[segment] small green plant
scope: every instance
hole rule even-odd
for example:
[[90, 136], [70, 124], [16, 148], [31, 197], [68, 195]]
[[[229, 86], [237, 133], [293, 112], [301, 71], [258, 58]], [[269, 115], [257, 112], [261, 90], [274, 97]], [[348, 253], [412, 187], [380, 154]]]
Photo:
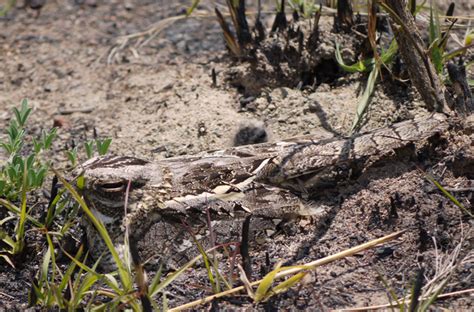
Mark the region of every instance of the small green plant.
[[[294, 286], [302, 281], [311, 268], [311, 267], [303, 265], [297, 266], [281, 267], [282, 263], [281, 261], [276, 264], [274, 269], [270, 272], [262, 279], [258, 285], [257, 289], [253, 291], [251, 283], [248, 281], [242, 268], [238, 267], [241, 271], [242, 280], [245, 287], [249, 296], [253, 299], [255, 303], [264, 302], [268, 300], [272, 297], [276, 295], [287, 291]], [[289, 270], [298, 270], [300, 271], [275, 286], [272, 284], [274, 284], [279, 273], [282, 273]]]
[[370, 101], [370, 99], [375, 89], [375, 84], [380, 73], [380, 69], [381, 65], [388, 66], [393, 60], [398, 50], [398, 45], [395, 39], [393, 39], [388, 49], [380, 51], [378, 59], [375, 57], [361, 60], [351, 65], [346, 65], [343, 60], [340, 50], [339, 43], [336, 42], [336, 59], [340, 67], [344, 70], [351, 73], [360, 72], [369, 72], [368, 79], [363, 94], [358, 103], [355, 117], [351, 129], [351, 133], [353, 133], [359, 129], [363, 118], [368, 108]]
[[[32, 109], [28, 104], [28, 99], [23, 99], [20, 108], [14, 108], [11, 121], [6, 130], [6, 138], [0, 142], [0, 148], [5, 152], [7, 159], [0, 166], [0, 205], [9, 211], [10, 215], [0, 221], [0, 240], [6, 245], [0, 252], [0, 257], [13, 266], [14, 262], [11, 258], [23, 253], [25, 245], [26, 222], [30, 222], [39, 230], [46, 233], [52, 226], [54, 219], [68, 208], [66, 220], [59, 226], [59, 231], [55, 232], [58, 237], [62, 237], [72, 225], [78, 209], [77, 205], [71, 205], [69, 199], [63, 197], [64, 190], [58, 190], [53, 179], [53, 194], [45, 216], [40, 222], [30, 216], [27, 201], [28, 193], [42, 187], [43, 183], [51, 165], [50, 161], [45, 159], [44, 153], [51, 150], [52, 145], [57, 133], [57, 129], [53, 128], [48, 131], [43, 130], [39, 138], [35, 138], [28, 135], [27, 125]], [[111, 143], [111, 139], [97, 140], [90, 143], [96, 145], [99, 156], [106, 154]], [[67, 154], [73, 163], [77, 163], [77, 149], [74, 149]], [[13, 234], [5, 229], [6, 223], [16, 222]]]
[[77, 166], [78, 162], [78, 150], [77, 146], [73, 147], [73, 148], [66, 151], [66, 155], [69, 160], [71, 163], [72, 167], [73, 167]]
[[25, 148], [26, 134], [25, 126], [32, 109], [28, 106], [28, 102], [25, 98], [22, 102], [20, 109], [16, 108], [13, 109], [14, 117], [11, 121], [7, 129], [7, 141], [0, 141], [0, 146], [6, 153], [9, 159], [0, 167], [0, 197], [6, 198], [13, 201], [17, 200], [22, 190], [29, 191], [41, 187], [50, 164], [41, 158], [42, 152], [50, 149], [53, 141], [56, 136], [56, 127], [48, 131], [43, 131], [39, 139], [32, 139], [33, 148]]
[[[363, 59], [352, 65], [346, 65], [343, 61], [338, 43], [336, 43], [336, 59], [339, 65], [344, 71], [352, 73], [357, 72], [370, 72], [363, 95], [360, 98], [353, 124], [351, 129], [351, 133], [357, 132], [360, 127], [362, 119], [366, 113], [369, 106], [370, 98], [375, 88], [375, 83], [379, 75], [381, 65], [388, 67], [398, 52], [397, 43], [393, 37], [389, 48], [379, 54], [379, 50], [378, 45], [375, 40], [375, 20], [376, 16], [375, 5], [378, 5], [386, 11], [395, 22], [401, 26], [401, 31], [409, 32], [408, 28], [401, 19], [389, 5], [382, 1], [374, 0], [369, 2], [368, 27], [368, 40], [370, 41], [374, 54], [374, 58]], [[466, 32], [465, 41], [465, 47], [461, 48], [449, 53], [445, 51], [451, 29], [455, 26], [457, 19], [449, 18], [450, 24], [446, 30], [441, 30], [441, 19], [438, 8], [432, 4], [429, 6], [429, 14], [428, 42], [426, 48], [420, 47], [414, 43], [413, 36], [409, 34], [410, 42], [415, 47], [418, 54], [424, 59], [425, 63], [429, 62], [427, 58], [431, 60], [436, 71], [434, 75], [442, 76], [446, 66], [449, 60], [458, 55], [465, 53], [469, 47], [470, 42], [469, 31]], [[415, 1], [410, 1], [411, 13], [416, 16], [424, 7], [423, 4], [417, 6]], [[447, 17], [452, 16], [452, 10], [448, 10]]]
[[[93, 157], [96, 150], [99, 156], [107, 155], [112, 140], [111, 138], [107, 138], [102, 140], [98, 139], [92, 140], [84, 143], [84, 148], [87, 160]], [[78, 149], [76, 145], [75, 147], [65, 152], [67, 157], [71, 163], [72, 167], [77, 166], [78, 162]]]
[[[289, 6], [296, 12], [301, 15], [305, 18], [309, 18], [313, 16], [319, 9], [319, 7], [314, 0], [290, 0], [289, 2]], [[281, 7], [279, 6], [277, 2], [277, 7]]]
[[[13, 112], [14, 117], [11, 121], [7, 129], [7, 137], [6, 141], [1, 141], [0, 146], [6, 153], [8, 157], [5, 163], [1, 164], [0, 171], [0, 204], [14, 214], [2, 220], [2, 224], [12, 220], [17, 219], [14, 231], [14, 235], [10, 235], [4, 230], [0, 228], [0, 238], [9, 247], [1, 251], [1, 257], [9, 263], [13, 265], [10, 257], [23, 253], [25, 245], [25, 229], [26, 221], [32, 218], [28, 216], [27, 205], [27, 192], [41, 187], [42, 185], [50, 164], [42, 159], [41, 155], [43, 151], [50, 149], [53, 141], [56, 136], [56, 129], [54, 128], [49, 131], [43, 131], [40, 138], [32, 140], [33, 148], [27, 148], [26, 143], [26, 124], [33, 108], [28, 106], [28, 102], [26, 99], [22, 101], [20, 109], [14, 107]], [[20, 209], [10, 202], [20, 201]], [[35, 223], [40, 224], [36, 220]]]
[[93, 157], [94, 147], [94, 142], [92, 141], [88, 141], [90, 142], [85, 142], [84, 145], [87, 157], [87, 158], [91, 158]]

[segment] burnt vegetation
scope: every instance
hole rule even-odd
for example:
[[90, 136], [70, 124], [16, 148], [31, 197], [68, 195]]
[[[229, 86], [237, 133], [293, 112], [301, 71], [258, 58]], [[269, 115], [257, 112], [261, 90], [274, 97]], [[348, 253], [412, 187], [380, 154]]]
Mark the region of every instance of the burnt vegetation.
[[[227, 5], [231, 19], [231, 24], [227, 21], [221, 11], [216, 7], [215, 12], [223, 33], [224, 40], [234, 63], [226, 74], [227, 81], [246, 96], [259, 95], [264, 88], [287, 87], [315, 91], [323, 83], [335, 87], [342, 82], [338, 79], [359, 71], [367, 80], [367, 90], [378, 80], [386, 89], [414, 86], [421, 95], [429, 111], [451, 111], [455, 105], [472, 105], [472, 97], [466, 79], [464, 49], [450, 53], [446, 52], [448, 39], [453, 26], [458, 20], [452, 18], [455, 5], [451, 4], [446, 13], [446, 23], [450, 23], [442, 32], [439, 24], [431, 18], [428, 31], [431, 35], [422, 37], [414, 22], [416, 15], [416, 1], [410, 4], [411, 12], [395, 1], [368, 1], [366, 14], [354, 13], [351, 1], [338, 1], [332, 27], [321, 23], [321, 16], [326, 13], [321, 6], [313, 5], [311, 11], [303, 5], [295, 8], [293, 1], [291, 6], [292, 14], [289, 18], [287, 1], [280, 1], [270, 28], [266, 28], [259, 0], [257, 13], [252, 27], [247, 19], [245, 0], [233, 1], [228, 0]], [[452, 83], [447, 84], [447, 92], [439, 77], [443, 71], [448, 73]], [[397, 41], [410, 43], [398, 47]], [[451, 94], [455, 94], [456, 102], [451, 101]], [[342, 53], [337, 49], [341, 45]], [[377, 68], [376, 74], [371, 70]], [[373, 77], [367, 76], [370, 71]], [[431, 8], [431, 15], [435, 9]]]
[[[265, 87], [273, 87], [308, 88], [315, 90], [321, 83], [335, 84], [337, 79], [346, 74], [337, 63], [335, 56], [334, 42], [342, 42], [353, 51], [351, 61], [374, 56], [374, 52], [368, 40], [367, 16], [354, 15], [350, 1], [339, 1], [332, 29], [321, 29], [320, 22], [323, 11], [321, 6], [314, 6], [313, 12], [305, 12], [305, 6], [293, 7], [292, 16], [288, 18], [286, 12], [286, 1], [281, 1], [270, 30], [265, 28], [259, 3], [257, 13], [253, 26], [248, 25], [246, 12], [245, 1], [241, 0], [235, 6], [232, 1], [227, 1], [233, 27], [230, 26], [218, 8], [214, 9], [222, 29], [226, 45], [236, 64], [243, 62], [249, 64], [249, 70], [244, 74], [237, 70], [229, 72], [228, 79], [245, 94], [256, 95]], [[377, 31], [388, 31], [387, 18], [376, 21]]]
[[[245, 1], [240, 1], [235, 7], [231, 1], [227, 1], [234, 31], [234, 33], [218, 8], [215, 9], [218, 20], [222, 28], [227, 48], [236, 62], [245, 62], [249, 64], [250, 72], [244, 78], [237, 72], [230, 72], [228, 79], [246, 94], [257, 94], [264, 87], [288, 86], [292, 88], [315, 87], [322, 83], [331, 83], [342, 74], [334, 58], [330, 57], [326, 59], [318, 51], [321, 47], [319, 20], [321, 16], [321, 7], [309, 18], [302, 18], [305, 14], [304, 7], [294, 8], [292, 17], [289, 21], [285, 12], [285, 1], [282, 0], [270, 29], [266, 29], [263, 23], [260, 4], [253, 27], [249, 26], [245, 11]], [[341, 22], [337, 17], [337, 25], [346, 25], [346, 21]]]

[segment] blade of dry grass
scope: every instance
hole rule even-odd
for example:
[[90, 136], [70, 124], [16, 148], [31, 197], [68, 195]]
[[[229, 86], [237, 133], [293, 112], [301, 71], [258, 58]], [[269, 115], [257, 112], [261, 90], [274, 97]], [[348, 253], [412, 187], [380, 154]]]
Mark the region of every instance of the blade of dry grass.
[[242, 55], [242, 50], [239, 43], [238, 42], [235, 38], [230, 29], [222, 14], [218, 9], [216, 6], [215, 11], [216, 15], [219, 23], [222, 29], [225, 41], [227, 46], [234, 55], [238, 57]]
[[[399, 307], [395, 304], [386, 303], [388, 304], [386, 304], [376, 305], [363, 307], [359, 307], [343, 309], [339, 309], [338, 311], [363, 311], [376, 310], [388, 308], [395, 308]], [[470, 288], [472, 289], [468, 289], [447, 293], [442, 294], [438, 296], [437, 295], [437, 299], [444, 299], [455, 296], [460, 296], [468, 294], [474, 294], [474, 288]], [[428, 299], [426, 298], [421, 298], [424, 299]]]

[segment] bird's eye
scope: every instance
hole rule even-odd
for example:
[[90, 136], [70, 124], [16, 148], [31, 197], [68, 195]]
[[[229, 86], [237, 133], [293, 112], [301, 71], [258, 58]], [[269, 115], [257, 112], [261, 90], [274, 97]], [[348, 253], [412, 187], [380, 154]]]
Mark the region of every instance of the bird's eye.
[[97, 183], [96, 188], [104, 192], [110, 193], [121, 192], [125, 191], [126, 187], [126, 182], [122, 181], [111, 181], [107, 182]]

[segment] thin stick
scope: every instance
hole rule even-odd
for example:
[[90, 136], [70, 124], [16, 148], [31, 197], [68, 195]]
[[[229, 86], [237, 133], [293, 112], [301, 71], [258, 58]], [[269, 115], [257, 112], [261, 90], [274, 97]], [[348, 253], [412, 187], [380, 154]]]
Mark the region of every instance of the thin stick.
[[[399, 307], [397, 306], [399, 305], [387, 303], [389, 304], [376, 305], [372, 306], [362, 307], [343, 309], [338, 309], [338, 311], [364, 311], [380, 309], [394, 307]], [[458, 296], [471, 293], [474, 293], [474, 288], [463, 290], [442, 294], [437, 297], [437, 299], [441, 299], [450, 297], [454, 296]], [[424, 298], [420, 298], [420, 300], [422, 299], [426, 299], [426, 297]]]

